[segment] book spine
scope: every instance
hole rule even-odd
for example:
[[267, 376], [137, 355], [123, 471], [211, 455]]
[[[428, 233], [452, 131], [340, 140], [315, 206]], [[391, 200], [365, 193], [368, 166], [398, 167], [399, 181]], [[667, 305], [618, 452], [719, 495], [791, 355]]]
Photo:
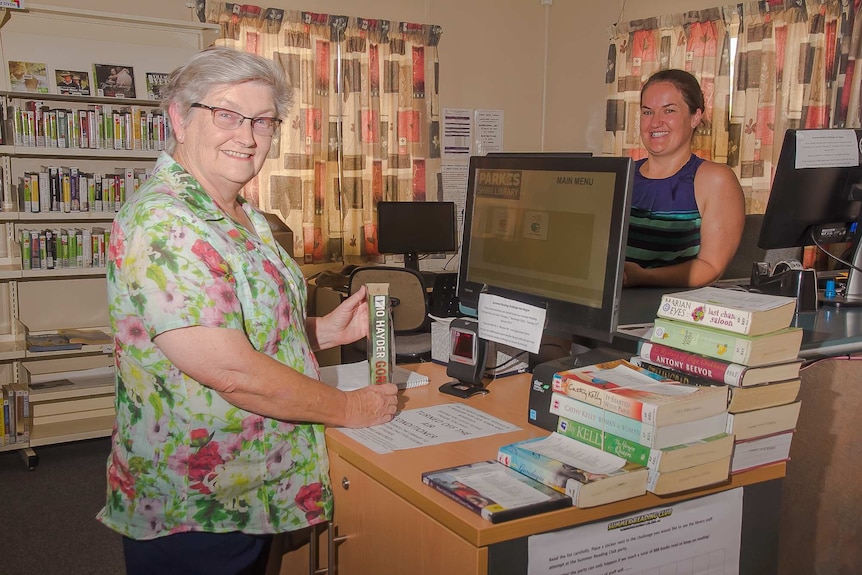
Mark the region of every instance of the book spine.
[[629, 360], [634, 364], [666, 379], [670, 379], [684, 384], [702, 386], [706, 387], [715, 385], [719, 385], [723, 383], [706, 378], [691, 374], [659, 364], [653, 363], [637, 356]]
[[600, 407], [576, 399], [561, 393], [555, 393], [551, 402], [550, 412], [560, 417], [590, 426], [645, 445], [651, 445], [655, 435], [655, 427], [651, 425], [614, 413], [605, 411]]
[[686, 373], [703, 377], [729, 385], [740, 386], [746, 367], [738, 364], [734, 364], [711, 358], [706, 357], [658, 344], [641, 341], [638, 355], [645, 360], [670, 367]]
[[392, 382], [394, 363], [394, 356], [392, 326], [390, 307], [389, 288], [388, 284], [372, 283], [366, 285], [368, 296], [370, 325], [369, 336], [368, 358], [371, 371], [371, 380], [373, 384], [379, 384]]
[[584, 402], [600, 407], [605, 410], [614, 413], [636, 420], [651, 424], [655, 424], [657, 417], [657, 406], [648, 404], [634, 398], [622, 395], [610, 393], [603, 388], [572, 375], [555, 374], [553, 382], [553, 389]]
[[751, 339], [744, 337], [738, 337], [734, 332], [721, 331], [696, 325], [677, 322], [656, 318], [651, 341], [674, 348], [715, 358], [734, 363], [747, 364], [751, 358], [753, 343]]
[[497, 461], [510, 468], [553, 489], [562, 493], [566, 492], [566, 483], [569, 478], [562, 475], [553, 466], [543, 465], [540, 460], [555, 461], [549, 458], [538, 457], [534, 458], [528, 457], [520, 450], [510, 445], [504, 445], [498, 449]]
[[751, 328], [753, 313], [707, 302], [701, 302], [678, 298], [670, 294], [665, 294], [662, 299], [657, 312], [658, 317], [680, 321], [688, 323], [704, 325], [740, 334], [748, 334]]
[[650, 447], [641, 444], [572, 420], [560, 417], [557, 432], [568, 437], [598, 448], [606, 452], [622, 458], [629, 462], [644, 466], [648, 464], [652, 451]]

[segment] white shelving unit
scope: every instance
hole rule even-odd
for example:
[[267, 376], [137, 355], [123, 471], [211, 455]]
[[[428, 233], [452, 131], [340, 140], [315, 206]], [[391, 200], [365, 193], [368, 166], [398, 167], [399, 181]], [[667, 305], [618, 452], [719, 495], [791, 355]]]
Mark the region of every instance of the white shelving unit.
[[[20, 230], [50, 227], [111, 227], [112, 212], [30, 212], [22, 208], [21, 175], [49, 165], [78, 167], [85, 172], [108, 173], [120, 167], [151, 168], [159, 151], [38, 147], [11, 145], [10, 132], [4, 121], [4, 144], [0, 145], [3, 188], [0, 234], [0, 384], [40, 382], [67, 379], [73, 384], [44, 391], [30, 389], [33, 420], [29, 443], [11, 443], [0, 447], [0, 451], [20, 450], [32, 467], [36, 460], [32, 447], [109, 435], [114, 421], [107, 405], [113, 398], [112, 349], [110, 345], [85, 345], [79, 350], [51, 352], [29, 352], [24, 343], [25, 332], [45, 333], [68, 328], [109, 329], [104, 268], [22, 269], [19, 242]], [[146, 99], [146, 73], [168, 73], [219, 37], [219, 27], [215, 25], [37, 5], [22, 10], [0, 9], [0, 101], [5, 121], [7, 105], [39, 99], [52, 108], [85, 109], [89, 105], [157, 107], [158, 102]], [[115, 64], [130, 67], [134, 75], [137, 99], [60, 95], [53, 86], [48, 94], [11, 91], [8, 61], [44, 62], [50, 81], [58, 69], [90, 71], [91, 93], [97, 94], [93, 64]]]

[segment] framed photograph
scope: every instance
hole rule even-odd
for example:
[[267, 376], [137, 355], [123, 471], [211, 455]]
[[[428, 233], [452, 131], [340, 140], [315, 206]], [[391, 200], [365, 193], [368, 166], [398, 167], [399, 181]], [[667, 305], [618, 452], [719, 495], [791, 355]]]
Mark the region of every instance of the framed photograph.
[[75, 95], [87, 96], [91, 95], [90, 88], [90, 76], [88, 72], [84, 71], [64, 70], [55, 70], [55, 78], [58, 94]]
[[164, 85], [166, 85], [169, 74], [165, 73], [147, 72], [145, 73], [146, 81], [147, 97], [151, 100], [161, 100], [161, 90]]
[[49, 83], [47, 75], [46, 66], [44, 63], [17, 61], [8, 61], [9, 71], [10, 87], [11, 91], [42, 93], [49, 93]]
[[94, 64], [94, 75], [97, 88], [96, 95], [98, 96], [124, 98], [136, 98], [134, 75], [134, 71], [132, 66], [119, 64]]

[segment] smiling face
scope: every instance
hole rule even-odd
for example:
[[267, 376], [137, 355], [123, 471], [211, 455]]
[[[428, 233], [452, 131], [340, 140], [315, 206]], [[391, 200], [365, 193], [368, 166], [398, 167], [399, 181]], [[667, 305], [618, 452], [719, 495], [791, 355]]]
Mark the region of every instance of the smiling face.
[[[178, 144], [173, 157], [201, 183], [205, 190], [220, 203], [224, 200], [232, 201], [241, 188], [259, 172], [269, 152], [273, 136], [263, 136], [253, 133], [250, 120], [244, 120], [238, 129], [230, 130], [215, 127], [211, 110], [196, 108], [190, 109], [184, 121], [180, 117], [175, 104], [170, 109], [172, 123]], [[211, 91], [199, 103], [232, 110], [247, 117], [276, 117], [276, 109], [271, 88], [259, 82], [248, 82], [240, 84], [224, 86]]]
[[658, 82], [647, 87], [641, 95], [640, 133], [643, 144], [651, 156], [672, 156], [676, 154], [690, 154], [690, 144], [694, 130], [701, 121], [702, 112], [699, 108], [693, 115], [680, 90], [671, 82]]

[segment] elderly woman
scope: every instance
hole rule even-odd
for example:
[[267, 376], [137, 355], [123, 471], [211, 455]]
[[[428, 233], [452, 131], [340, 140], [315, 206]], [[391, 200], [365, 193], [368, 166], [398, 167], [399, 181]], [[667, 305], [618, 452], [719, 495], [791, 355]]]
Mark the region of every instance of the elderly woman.
[[718, 280], [733, 257], [741, 238], [745, 221], [744, 193], [733, 171], [727, 165], [703, 160], [692, 153], [692, 135], [701, 122], [705, 105], [703, 93], [696, 78], [684, 70], [669, 69], [654, 73], [641, 89], [640, 135], [648, 157], [636, 162], [633, 194], [624, 277], [624, 286], [699, 287]]
[[110, 316], [115, 338], [117, 374], [117, 415], [108, 467], [108, 500], [98, 519], [123, 535], [128, 573], [263, 573], [272, 536], [330, 519], [332, 503], [323, 425], [361, 427], [389, 422], [396, 411], [396, 385], [384, 384], [345, 393], [319, 382], [314, 350], [350, 343], [367, 334], [368, 310], [362, 289], [325, 318], [306, 318], [306, 292], [302, 272], [274, 240], [266, 220], [238, 194], [260, 170], [289, 105], [288, 86], [281, 70], [264, 58], [225, 48], [210, 48], [170, 74], [161, 102], [172, 125], [172, 135], [150, 178], [118, 214], [113, 226], [107, 275]]

